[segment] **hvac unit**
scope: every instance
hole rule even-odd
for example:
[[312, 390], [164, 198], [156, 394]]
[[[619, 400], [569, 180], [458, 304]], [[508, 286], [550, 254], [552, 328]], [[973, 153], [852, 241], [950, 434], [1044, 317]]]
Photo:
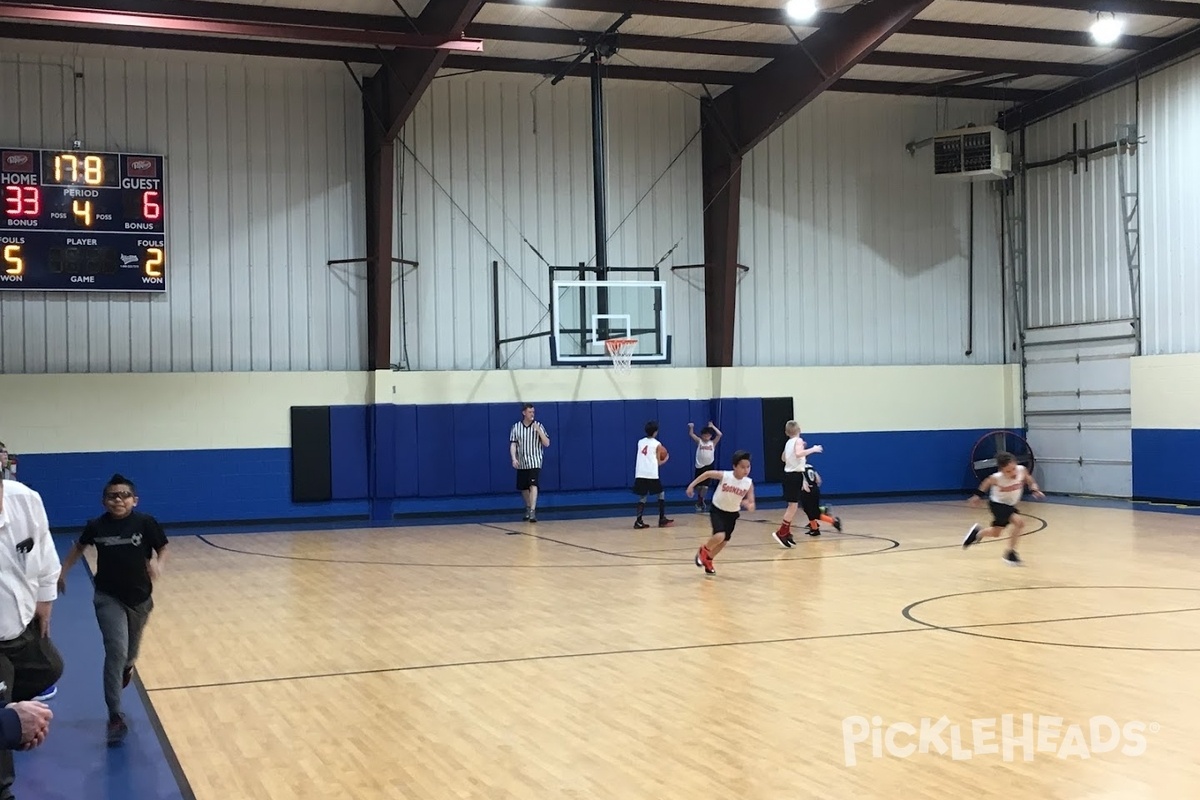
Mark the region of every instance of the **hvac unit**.
[[1011, 173], [1011, 153], [1007, 152], [1007, 136], [1001, 129], [993, 126], [966, 128], [938, 133], [933, 138], [935, 176], [965, 180], [996, 180], [1008, 178]]

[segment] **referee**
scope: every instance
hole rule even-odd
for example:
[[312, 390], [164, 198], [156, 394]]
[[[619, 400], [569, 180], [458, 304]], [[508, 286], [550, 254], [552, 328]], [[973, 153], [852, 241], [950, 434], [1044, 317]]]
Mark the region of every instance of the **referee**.
[[522, 407], [522, 419], [513, 425], [510, 434], [510, 454], [513, 468], [517, 471], [517, 488], [523, 496], [526, 508], [524, 520], [536, 523], [536, 509], [538, 494], [538, 480], [543, 460], [543, 449], [551, 444], [542, 423], [535, 422], [535, 406], [526, 402]]

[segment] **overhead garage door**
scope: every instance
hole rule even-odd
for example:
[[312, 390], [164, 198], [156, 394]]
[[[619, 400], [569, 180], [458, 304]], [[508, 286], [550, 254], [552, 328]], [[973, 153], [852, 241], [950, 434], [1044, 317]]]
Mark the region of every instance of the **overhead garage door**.
[[1136, 340], [1129, 320], [1027, 329], [1025, 343], [1024, 384], [1025, 396], [1024, 409], [1028, 440], [1037, 460], [1038, 478], [1045, 491], [1127, 498], [1132, 495], [1130, 389], [1130, 359], [1136, 352]]

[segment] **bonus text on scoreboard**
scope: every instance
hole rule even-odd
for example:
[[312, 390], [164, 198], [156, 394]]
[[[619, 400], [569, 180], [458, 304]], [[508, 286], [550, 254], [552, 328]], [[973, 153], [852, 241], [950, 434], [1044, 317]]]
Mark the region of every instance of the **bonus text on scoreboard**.
[[0, 148], [0, 256], [0, 290], [53, 291], [166, 292], [169, 260], [165, 233], [167, 208], [164, 199], [164, 157], [155, 155]]

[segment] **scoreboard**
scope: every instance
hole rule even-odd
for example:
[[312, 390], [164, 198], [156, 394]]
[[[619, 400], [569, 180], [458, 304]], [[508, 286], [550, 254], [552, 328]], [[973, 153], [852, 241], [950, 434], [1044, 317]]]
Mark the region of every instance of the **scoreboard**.
[[152, 155], [0, 148], [0, 291], [165, 292], [168, 261], [165, 237], [166, 209], [163, 197], [164, 157]]

